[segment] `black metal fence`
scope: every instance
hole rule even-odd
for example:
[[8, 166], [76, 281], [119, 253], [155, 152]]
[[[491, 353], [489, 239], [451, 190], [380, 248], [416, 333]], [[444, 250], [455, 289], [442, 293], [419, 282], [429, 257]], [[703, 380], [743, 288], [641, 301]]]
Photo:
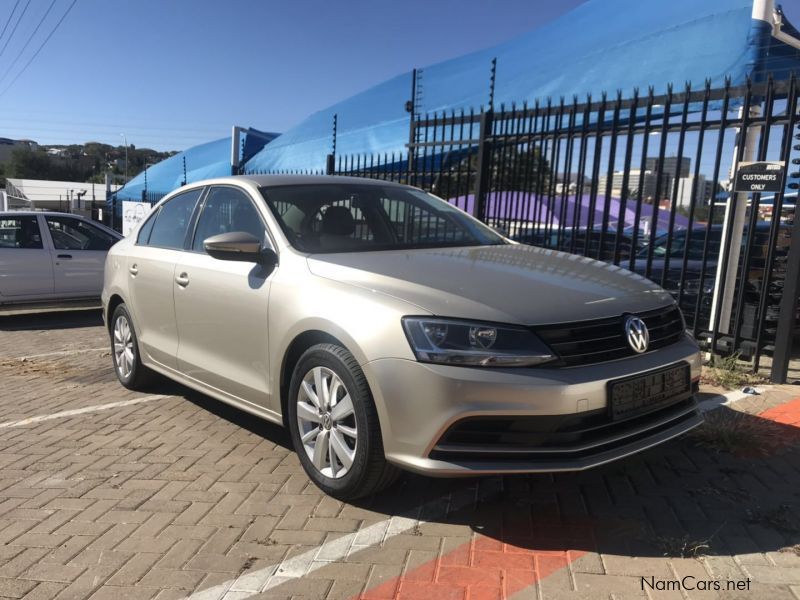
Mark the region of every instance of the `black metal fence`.
[[[724, 354], [739, 353], [758, 370], [765, 356], [771, 357], [773, 381], [784, 380], [795, 332], [800, 332], [797, 303], [800, 268], [800, 236], [793, 236], [797, 173], [783, 171], [782, 193], [732, 193], [730, 183], [736, 164], [747, 161], [781, 161], [787, 166], [800, 164], [800, 144], [793, 144], [798, 121], [797, 80], [718, 88], [669, 90], [666, 95], [638, 94], [626, 99], [620, 95], [501, 108], [497, 111], [464, 111], [415, 117], [411, 122], [407, 153], [328, 157], [329, 174], [369, 177], [411, 184], [435, 193], [520, 242], [583, 255], [623, 266], [659, 283], [674, 295], [685, 315], [688, 327], [705, 348]], [[729, 242], [736, 237], [744, 217], [742, 244]]]
[[[704, 348], [723, 354], [739, 353], [757, 371], [769, 356], [772, 381], [785, 381], [794, 340], [800, 329], [797, 298], [800, 293], [800, 234], [795, 235], [795, 208], [800, 150], [798, 127], [798, 80], [748, 83], [742, 87], [669, 89], [664, 95], [634, 93], [632, 97], [609, 96], [479, 110], [412, 116], [406, 152], [377, 155], [328, 156], [325, 173], [375, 178], [410, 184], [432, 192], [520, 242], [591, 257], [630, 269], [660, 284], [676, 297], [691, 331]], [[756, 160], [783, 162], [781, 191], [771, 194], [733, 192], [730, 182], [739, 163]], [[273, 172], [269, 174], [322, 174], [314, 169]], [[141, 200], [154, 204], [162, 197], [149, 192]], [[112, 222], [120, 230], [122, 214], [112, 214]]]

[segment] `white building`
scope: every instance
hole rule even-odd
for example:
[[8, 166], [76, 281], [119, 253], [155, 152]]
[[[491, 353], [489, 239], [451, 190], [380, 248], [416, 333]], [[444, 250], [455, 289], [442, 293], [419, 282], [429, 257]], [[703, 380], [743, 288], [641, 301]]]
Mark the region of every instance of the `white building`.
[[[105, 184], [60, 181], [7, 178], [6, 187], [8, 210], [15, 210], [19, 209], [32, 210], [82, 211], [91, 208], [93, 200], [96, 204], [103, 204], [106, 200], [106, 188]], [[111, 192], [116, 191], [121, 186], [111, 185]]]
[[691, 200], [693, 192], [696, 186], [696, 206], [700, 206], [707, 205], [712, 197], [713, 193], [713, 182], [709, 181], [702, 175], [698, 175], [697, 179], [694, 176], [682, 177], [677, 181], [677, 206], [689, 208], [691, 204]]
[[[656, 195], [656, 186], [658, 182], [658, 174], [650, 170], [643, 171], [636, 169], [630, 169], [628, 175], [627, 188], [629, 192], [629, 197], [637, 197], [641, 187], [643, 200], [653, 200]], [[611, 197], [621, 197], [625, 175], [625, 171], [614, 171], [611, 183]], [[669, 198], [672, 188], [672, 178], [667, 172], [661, 175], [659, 199]], [[605, 174], [599, 178], [598, 194], [605, 194], [608, 187], [608, 178]]]

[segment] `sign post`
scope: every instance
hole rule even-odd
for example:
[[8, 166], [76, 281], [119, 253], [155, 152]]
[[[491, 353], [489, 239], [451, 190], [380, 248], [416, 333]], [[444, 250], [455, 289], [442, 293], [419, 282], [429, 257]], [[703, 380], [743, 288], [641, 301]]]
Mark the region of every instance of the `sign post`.
[[[725, 334], [729, 333], [731, 316], [734, 300], [734, 294], [745, 222], [748, 192], [737, 192], [731, 189], [730, 197], [726, 203], [720, 245], [720, 253], [716, 273], [709, 324], [709, 328], [712, 332], [709, 341], [713, 341], [714, 325], [719, 314], [719, 326], [718, 333]], [[748, 126], [743, 106], [739, 111], [739, 117], [743, 122], [743, 126], [738, 129], [737, 139], [731, 170], [731, 180], [736, 180], [740, 167], [749, 164], [755, 156], [757, 143], [761, 130], [760, 126]], [[760, 113], [758, 106], [751, 106], [749, 112], [749, 120], [756, 119]], [[727, 264], [722, 258], [728, 255]], [[744, 147], [740, 146], [744, 140]], [[726, 268], [723, 273], [723, 264]], [[712, 352], [716, 349], [712, 347]]]

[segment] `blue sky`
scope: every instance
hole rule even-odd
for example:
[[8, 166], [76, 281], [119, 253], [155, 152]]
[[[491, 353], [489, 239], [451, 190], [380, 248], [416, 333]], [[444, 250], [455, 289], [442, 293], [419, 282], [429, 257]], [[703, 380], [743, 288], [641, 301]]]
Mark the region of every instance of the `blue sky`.
[[[71, 4], [73, 0], [32, 0], [11, 40], [8, 35], [28, 0], [20, 0], [5, 36], [0, 39], [0, 50], [9, 41], [0, 61], [0, 137], [29, 138], [44, 144], [99, 142], [122, 144], [121, 132], [135, 146], [177, 150], [229, 134], [232, 124], [283, 132], [313, 112], [397, 74], [509, 39], [569, 11], [583, 0], [347, 0], [340, 2], [329, 0], [78, 0], [52, 38], [12, 87], [5, 90]], [[18, 1], [0, 0], [0, 32]], [[34, 30], [53, 2], [51, 10], [34, 36]]]

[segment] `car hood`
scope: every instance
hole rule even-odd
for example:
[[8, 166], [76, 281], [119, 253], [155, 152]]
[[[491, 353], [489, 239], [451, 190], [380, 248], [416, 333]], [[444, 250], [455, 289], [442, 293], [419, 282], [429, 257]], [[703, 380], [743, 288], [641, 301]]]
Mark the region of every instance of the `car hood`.
[[671, 296], [649, 281], [625, 269], [583, 257], [525, 245], [492, 246], [323, 254], [308, 256], [309, 268], [313, 274], [401, 299], [435, 315], [531, 325], [578, 321], [615, 316], [627, 312], [640, 312], [662, 307], [673, 302]]

